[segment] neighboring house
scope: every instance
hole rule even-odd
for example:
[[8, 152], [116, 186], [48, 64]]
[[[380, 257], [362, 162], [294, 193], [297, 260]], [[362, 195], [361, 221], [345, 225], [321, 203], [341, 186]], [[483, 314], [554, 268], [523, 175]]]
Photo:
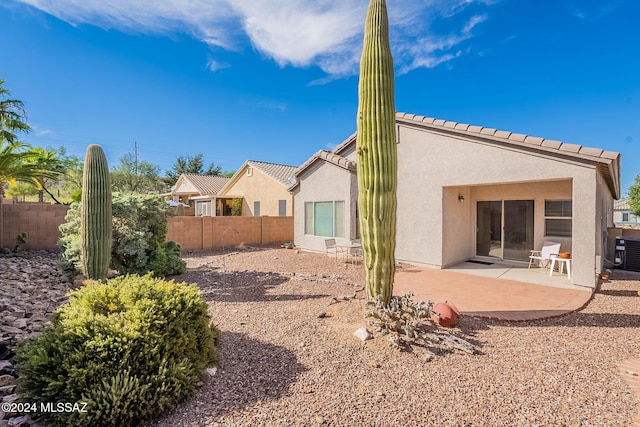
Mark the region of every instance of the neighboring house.
[[[531, 136], [402, 113], [396, 115], [398, 146], [398, 169], [396, 259], [418, 265], [446, 268], [471, 258], [491, 260], [527, 261], [531, 249], [540, 249], [545, 239], [562, 243], [561, 251], [572, 252], [572, 283], [594, 287], [606, 256], [606, 231], [613, 223], [613, 200], [620, 198], [620, 154]], [[295, 171], [296, 182], [290, 188], [294, 195], [295, 244], [307, 250], [325, 251], [324, 239], [334, 236], [339, 243], [358, 237], [357, 223], [356, 138], [355, 133], [331, 152], [319, 151]]]
[[627, 228], [640, 228], [640, 220], [637, 216], [632, 213], [630, 208], [628, 199], [622, 199], [614, 202], [614, 223], [616, 227]]
[[191, 206], [195, 206], [195, 216], [215, 216], [216, 197], [218, 193], [230, 180], [230, 178], [219, 176], [215, 176], [191, 174], [181, 174], [168, 197], [173, 201], [187, 204]]
[[233, 199], [242, 199], [241, 216], [293, 216], [293, 198], [288, 188], [294, 181], [292, 177], [297, 167], [259, 161], [247, 160], [219, 192], [218, 201], [219, 215], [227, 216], [231, 214]]
[[[325, 251], [324, 238], [333, 237], [340, 239], [341, 243], [359, 238], [357, 216], [357, 202], [358, 192], [355, 160], [353, 155], [349, 158], [321, 149], [295, 171], [296, 182], [290, 188], [294, 196], [294, 224], [295, 244], [307, 250]], [[356, 135], [352, 135], [347, 141], [354, 139]]]

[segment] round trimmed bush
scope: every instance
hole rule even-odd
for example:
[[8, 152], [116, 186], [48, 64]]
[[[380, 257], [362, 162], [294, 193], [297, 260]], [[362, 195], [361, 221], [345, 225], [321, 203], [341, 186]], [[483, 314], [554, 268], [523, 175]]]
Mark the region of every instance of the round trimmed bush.
[[70, 294], [70, 301], [55, 312], [51, 326], [36, 338], [25, 341], [18, 350], [19, 393], [23, 401], [39, 405], [51, 402], [87, 403], [85, 412], [56, 412], [39, 414], [51, 426], [95, 426], [134, 425], [145, 419], [154, 417], [174, 406], [190, 394], [206, 368], [215, 364], [217, 360], [216, 346], [219, 332], [210, 322], [206, 304], [195, 285], [178, 284], [153, 277], [129, 275], [109, 280], [106, 284], [91, 282], [85, 287]]

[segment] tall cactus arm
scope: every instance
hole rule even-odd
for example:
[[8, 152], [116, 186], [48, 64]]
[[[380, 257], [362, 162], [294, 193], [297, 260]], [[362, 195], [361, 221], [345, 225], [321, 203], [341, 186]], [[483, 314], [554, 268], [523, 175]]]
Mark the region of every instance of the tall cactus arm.
[[395, 124], [394, 79], [393, 61], [389, 41], [389, 31], [386, 4], [384, 0], [370, 0], [365, 26], [363, 48], [360, 66], [359, 95], [359, 103], [357, 117], [357, 140], [356, 144], [357, 160], [359, 217], [364, 257], [365, 281], [368, 298], [373, 299], [381, 298], [384, 303], [388, 304], [392, 295], [395, 269], [396, 223], [397, 154]]

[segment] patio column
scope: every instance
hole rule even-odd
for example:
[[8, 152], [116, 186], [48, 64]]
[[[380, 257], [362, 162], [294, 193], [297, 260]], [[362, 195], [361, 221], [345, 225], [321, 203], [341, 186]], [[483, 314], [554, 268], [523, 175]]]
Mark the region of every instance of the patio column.
[[595, 169], [584, 170], [585, 177], [574, 177], [573, 182], [572, 207], [572, 284], [591, 287], [596, 287], [596, 255], [597, 251], [596, 244], [598, 238], [597, 227], [598, 220], [597, 213], [597, 182]]

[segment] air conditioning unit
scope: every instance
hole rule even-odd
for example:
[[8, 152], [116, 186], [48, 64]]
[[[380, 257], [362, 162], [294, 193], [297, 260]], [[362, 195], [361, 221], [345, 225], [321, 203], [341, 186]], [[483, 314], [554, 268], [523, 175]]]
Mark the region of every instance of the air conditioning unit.
[[616, 237], [615, 260], [616, 264], [620, 265], [623, 270], [638, 272], [640, 272], [640, 238], [628, 238]]

